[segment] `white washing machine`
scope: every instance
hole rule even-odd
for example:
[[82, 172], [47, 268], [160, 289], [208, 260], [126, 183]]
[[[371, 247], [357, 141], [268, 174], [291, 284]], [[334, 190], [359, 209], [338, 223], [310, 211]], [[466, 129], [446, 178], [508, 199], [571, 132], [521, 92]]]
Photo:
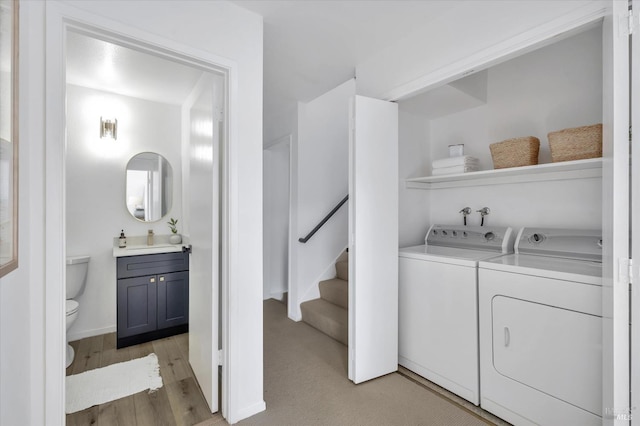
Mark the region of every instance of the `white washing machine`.
[[510, 227], [474, 227], [434, 225], [429, 230], [425, 238], [425, 245], [399, 249], [399, 364], [477, 405], [479, 401], [478, 291], [477, 268], [479, 261], [512, 252], [515, 236]]
[[601, 302], [602, 270], [601, 231], [587, 231], [523, 228], [518, 235], [515, 254], [479, 262], [480, 353], [481, 404], [483, 408], [516, 425], [602, 425], [602, 325]]

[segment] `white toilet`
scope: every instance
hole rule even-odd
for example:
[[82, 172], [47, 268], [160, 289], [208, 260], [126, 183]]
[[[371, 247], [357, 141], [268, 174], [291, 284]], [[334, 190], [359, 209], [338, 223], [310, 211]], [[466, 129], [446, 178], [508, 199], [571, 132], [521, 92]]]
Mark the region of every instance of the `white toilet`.
[[[66, 260], [66, 328], [67, 332], [78, 316], [79, 310], [79, 303], [72, 299], [83, 293], [85, 287], [90, 256], [69, 256]], [[66, 361], [66, 368], [72, 363], [74, 358], [74, 349], [68, 343], [68, 338], [67, 336]]]

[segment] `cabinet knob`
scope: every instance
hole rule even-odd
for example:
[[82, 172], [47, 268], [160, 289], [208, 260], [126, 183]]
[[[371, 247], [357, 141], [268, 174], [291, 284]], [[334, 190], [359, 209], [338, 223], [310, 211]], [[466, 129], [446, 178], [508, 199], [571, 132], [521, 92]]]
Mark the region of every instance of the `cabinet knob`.
[[159, 279], [160, 282], [164, 282], [165, 281], [165, 277], [164, 276], [160, 276]]
[[151, 277], [153, 278], [150, 278], [149, 282], [151, 283], [155, 283], [155, 277]]

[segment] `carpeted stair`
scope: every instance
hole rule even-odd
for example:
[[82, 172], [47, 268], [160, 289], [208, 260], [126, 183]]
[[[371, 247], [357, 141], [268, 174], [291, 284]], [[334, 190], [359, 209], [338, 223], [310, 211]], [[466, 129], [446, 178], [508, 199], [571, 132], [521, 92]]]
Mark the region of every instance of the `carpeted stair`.
[[319, 282], [320, 298], [308, 301], [301, 304], [302, 320], [317, 329], [348, 346], [348, 253], [344, 252], [335, 264], [337, 277], [335, 278]]

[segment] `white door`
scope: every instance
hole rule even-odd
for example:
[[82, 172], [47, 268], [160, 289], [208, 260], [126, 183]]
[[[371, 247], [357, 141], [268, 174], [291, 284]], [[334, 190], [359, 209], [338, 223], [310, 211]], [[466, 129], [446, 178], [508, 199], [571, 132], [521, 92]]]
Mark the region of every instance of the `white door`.
[[[636, 43], [632, 43], [631, 64], [631, 108], [632, 114], [631, 119], [632, 137], [631, 144], [632, 148], [631, 193], [631, 216], [632, 220], [631, 227], [632, 231], [633, 287], [631, 294], [631, 323], [637, 326], [631, 328], [631, 403], [632, 425], [640, 425], [640, 357], [640, 326], [640, 292], [638, 286], [640, 275], [640, 148], [640, 98], [640, 46], [637, 42], [637, 36], [634, 36]], [[635, 16], [640, 12], [640, 0], [633, 0], [632, 5]], [[640, 27], [636, 17], [634, 32], [638, 31]]]
[[183, 186], [188, 201], [185, 207], [189, 226], [189, 241], [192, 247], [190, 267], [189, 318], [189, 361], [199, 385], [212, 412], [218, 412], [219, 287], [220, 193], [220, 133], [219, 108], [221, 107], [223, 78], [218, 76], [206, 75], [199, 83], [190, 100], [192, 104], [187, 113], [189, 134], [188, 167], [188, 179]]
[[[603, 425], [628, 425], [632, 406], [629, 394], [629, 350], [629, 282], [628, 278], [629, 240], [629, 106], [629, 57], [628, 2], [612, 0], [612, 15], [605, 17], [603, 34], [603, 221]], [[640, 420], [637, 416], [635, 424]]]
[[289, 249], [290, 203], [290, 162], [291, 136], [285, 136], [264, 151], [263, 162], [264, 171], [263, 192], [263, 219], [264, 239], [263, 246], [264, 250], [263, 295], [264, 299], [274, 298], [281, 299], [288, 290]]
[[350, 128], [349, 231], [349, 379], [357, 384], [396, 371], [398, 352], [398, 111], [397, 104], [359, 96], [355, 96], [351, 104]]

